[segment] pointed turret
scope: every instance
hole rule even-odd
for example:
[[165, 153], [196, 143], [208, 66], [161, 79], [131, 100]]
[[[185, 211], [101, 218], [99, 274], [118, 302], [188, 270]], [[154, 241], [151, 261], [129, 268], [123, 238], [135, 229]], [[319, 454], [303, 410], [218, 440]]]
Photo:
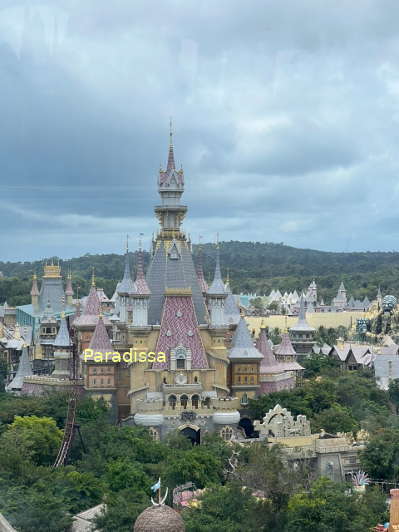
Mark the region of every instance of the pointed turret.
[[137, 269], [135, 283], [135, 292], [131, 295], [133, 312], [132, 321], [133, 326], [139, 327], [148, 326], [148, 312], [149, 300], [151, 293], [144, 275], [143, 262], [143, 255], [140, 245], [137, 258]]
[[64, 312], [62, 313], [60, 327], [57, 335], [54, 341], [54, 345], [55, 349], [54, 354], [54, 370], [52, 374], [52, 377], [67, 379], [70, 375], [70, 369], [71, 351], [72, 345]]
[[229, 359], [253, 359], [258, 360], [263, 359], [263, 356], [254, 345], [252, 338], [247, 326], [245, 319], [241, 317], [233, 337], [232, 342], [232, 347], [229, 354]]
[[30, 294], [31, 296], [31, 301], [33, 309], [35, 313], [39, 311], [39, 295], [40, 293], [38, 287], [37, 280], [37, 276], [35, 272], [32, 278], [32, 286]]
[[203, 295], [205, 296], [209, 288], [207, 283], [204, 277], [203, 268], [203, 259], [202, 246], [200, 246], [199, 249], [198, 257], [197, 261], [196, 270], [198, 282], [201, 289]]
[[24, 346], [21, 354], [16, 374], [12, 381], [6, 386], [6, 390], [10, 392], [17, 392], [21, 391], [23, 384], [24, 377], [32, 376], [32, 371], [31, 364], [29, 360], [28, 350], [27, 346]]
[[289, 335], [286, 331], [282, 335], [282, 339], [280, 344], [275, 348], [274, 352], [277, 360], [282, 362], [289, 361], [296, 361], [296, 352], [292, 345]]
[[97, 323], [99, 315], [101, 311], [101, 306], [94, 281], [92, 279], [92, 285], [88, 296], [82, 312], [81, 314], [76, 316], [73, 325], [77, 327], [94, 327]]
[[[292, 327], [290, 328], [289, 332], [292, 343], [296, 353], [301, 354], [305, 354], [311, 353], [315, 344], [315, 336], [316, 330], [308, 324], [306, 317], [306, 313], [305, 298], [302, 296], [300, 299], [300, 305], [298, 319], [297, 323]], [[311, 306], [311, 303], [307, 304]]]
[[65, 292], [66, 300], [66, 305], [70, 308], [73, 304], [73, 298], [74, 294], [72, 284], [72, 275], [70, 271], [67, 276], [67, 280]]
[[260, 364], [260, 374], [275, 373], [281, 373], [282, 369], [278, 363], [273, 352], [268, 338], [266, 333], [266, 329], [262, 327], [258, 338], [256, 344], [257, 349], [261, 353], [263, 357]]
[[118, 308], [121, 322], [126, 322], [131, 321], [132, 298], [132, 294], [135, 292], [136, 288], [132, 279], [131, 274], [129, 257], [128, 242], [126, 244], [124, 276], [118, 285], [117, 291], [118, 293]]
[[227, 296], [221, 274], [220, 263], [219, 247], [217, 244], [216, 257], [216, 262], [214, 278], [208, 290], [207, 295], [208, 306], [210, 315], [210, 322], [211, 326], [225, 326], [226, 324], [225, 309], [224, 311], [225, 304], [225, 300]]
[[102, 315], [100, 315], [94, 332], [89, 345], [89, 349], [99, 352], [104, 353], [109, 352], [113, 352], [113, 348], [107, 331], [104, 322]]

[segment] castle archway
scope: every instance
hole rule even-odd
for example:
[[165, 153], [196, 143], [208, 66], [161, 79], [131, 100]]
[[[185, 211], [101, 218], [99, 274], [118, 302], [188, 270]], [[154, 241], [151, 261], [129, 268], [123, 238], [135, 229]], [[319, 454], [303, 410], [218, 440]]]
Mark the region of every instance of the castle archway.
[[243, 417], [245, 418], [241, 418], [238, 425], [243, 429], [247, 438], [252, 438], [256, 437], [256, 434], [254, 430], [254, 426], [251, 419], [247, 417]]
[[199, 445], [200, 443], [200, 428], [195, 425], [186, 425], [183, 427], [179, 427], [180, 433], [186, 437], [191, 441], [192, 445]]

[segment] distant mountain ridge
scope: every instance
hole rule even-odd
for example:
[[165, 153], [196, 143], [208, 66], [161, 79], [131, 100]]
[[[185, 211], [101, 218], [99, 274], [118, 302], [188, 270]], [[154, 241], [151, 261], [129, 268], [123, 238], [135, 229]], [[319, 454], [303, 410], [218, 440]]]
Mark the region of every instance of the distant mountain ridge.
[[[355, 297], [362, 298], [367, 295], [371, 300], [375, 295], [380, 284], [383, 293], [399, 294], [399, 252], [357, 252], [341, 253], [302, 249], [275, 243], [229, 241], [220, 243], [220, 252], [222, 271], [225, 278], [229, 275], [233, 292], [255, 292], [259, 295], [268, 294], [273, 289], [278, 289], [282, 292], [305, 289], [314, 277], [321, 295], [328, 301], [336, 294], [339, 283], [343, 280], [349, 293]], [[69, 269], [72, 271], [75, 291], [78, 285], [81, 295], [87, 292], [93, 266], [99, 283], [111, 297], [117, 281], [121, 278], [123, 271], [123, 256], [116, 254], [86, 255], [65, 261], [60, 258], [60, 264], [64, 273]], [[0, 270], [6, 278], [0, 280], [0, 303], [6, 298], [10, 304], [20, 304], [29, 300], [30, 278], [35, 271], [40, 277], [43, 269], [43, 260], [32, 262], [0, 262]], [[208, 281], [213, 274], [215, 259], [215, 244], [202, 244], [202, 258], [205, 275]], [[198, 259], [199, 246], [193, 245], [194, 258]], [[149, 262], [149, 253], [145, 253], [145, 264]], [[135, 253], [131, 253], [133, 265], [135, 262]], [[29, 287], [26, 297], [25, 287]]]

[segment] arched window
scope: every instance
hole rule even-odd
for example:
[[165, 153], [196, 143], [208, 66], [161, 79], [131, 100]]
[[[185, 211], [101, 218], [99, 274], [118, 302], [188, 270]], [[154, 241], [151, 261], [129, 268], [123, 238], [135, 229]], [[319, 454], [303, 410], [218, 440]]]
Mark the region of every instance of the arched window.
[[173, 409], [175, 409], [177, 400], [176, 401], [176, 396], [172, 395], [168, 397], [169, 407]]
[[197, 395], [193, 395], [192, 398], [192, 407], [196, 409], [198, 409], [199, 405], [199, 396]]
[[188, 396], [186, 395], [182, 395], [180, 399], [181, 406], [185, 409], [186, 407], [187, 409], [188, 400]]
[[247, 393], [245, 393], [242, 395], [241, 402], [240, 400], [241, 405], [247, 405], [248, 403], [248, 398]]
[[198, 378], [196, 375], [194, 378], [194, 383], [198, 383]]
[[183, 347], [178, 347], [175, 352], [176, 358], [176, 368], [179, 369], [186, 369], [186, 359], [187, 353], [185, 348]]
[[225, 441], [229, 441], [232, 439], [233, 435], [233, 430], [231, 427], [227, 426], [226, 426], [221, 429], [220, 434], [221, 438]]

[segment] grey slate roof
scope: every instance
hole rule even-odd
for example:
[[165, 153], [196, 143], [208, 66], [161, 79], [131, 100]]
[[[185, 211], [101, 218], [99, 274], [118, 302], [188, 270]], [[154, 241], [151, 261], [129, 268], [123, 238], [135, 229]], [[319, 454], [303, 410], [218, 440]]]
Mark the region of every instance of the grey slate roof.
[[306, 320], [305, 297], [301, 296], [300, 301], [300, 305], [298, 319], [297, 323], [292, 327], [291, 326], [290, 331], [299, 331], [297, 332], [305, 331], [314, 332], [315, 330], [313, 327], [309, 326], [309, 325]]
[[131, 294], [135, 292], [135, 287], [131, 275], [129, 259], [129, 255], [126, 251], [125, 258], [125, 266], [124, 273], [122, 281], [118, 285], [117, 289], [119, 294]]
[[208, 290], [208, 294], [211, 295], [225, 295], [226, 293], [224, 284], [222, 279], [220, 267], [220, 260], [219, 249], [217, 249], [216, 258], [216, 262], [214, 278]]
[[21, 356], [19, 362], [17, 372], [14, 378], [6, 387], [6, 391], [18, 391], [22, 389], [23, 381], [25, 377], [32, 375], [32, 370], [31, 365], [29, 359], [27, 346], [23, 347]]
[[151, 292], [149, 304], [149, 324], [153, 325], [161, 322], [161, 316], [164, 300], [165, 288], [191, 288], [194, 305], [197, 318], [199, 324], [207, 324], [205, 304], [198, 281], [191, 253], [185, 241], [179, 241], [179, 258], [175, 259], [170, 257], [166, 252], [164, 244], [161, 240], [156, 248], [149, 266], [146, 277], [147, 283]]
[[51, 308], [53, 312], [57, 314], [64, 310], [65, 304], [65, 294], [63, 286], [63, 282], [62, 278], [49, 278], [43, 277], [42, 279], [39, 298], [39, 307], [41, 314], [45, 311], [48, 301], [50, 301]]
[[69, 333], [66, 320], [65, 317], [62, 317], [60, 327], [57, 335], [53, 343], [54, 347], [69, 347], [71, 346], [71, 342]]
[[255, 346], [251, 336], [244, 318], [241, 317], [233, 337], [232, 342], [232, 348], [230, 349], [229, 356], [230, 359], [263, 359], [263, 356]]

